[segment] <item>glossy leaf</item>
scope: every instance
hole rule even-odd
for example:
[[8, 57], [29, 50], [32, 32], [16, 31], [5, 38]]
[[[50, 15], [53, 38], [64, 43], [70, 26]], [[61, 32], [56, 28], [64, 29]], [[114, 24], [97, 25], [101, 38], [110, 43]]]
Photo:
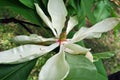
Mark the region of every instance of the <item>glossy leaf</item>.
[[96, 76], [97, 72], [96, 68], [92, 62], [91, 62], [85, 57], [81, 55], [76, 55], [66, 54], [67, 57], [66, 57], [68, 64], [69, 62], [70, 67], [70, 71], [66, 79], [67, 80], [96, 80], [97, 76], [97, 74]]
[[34, 61], [30, 61], [25, 63], [12, 65], [0, 65], [0, 80], [27, 80], [27, 78], [29, 75], [34, 66], [35, 66], [36, 60], [32, 60]]

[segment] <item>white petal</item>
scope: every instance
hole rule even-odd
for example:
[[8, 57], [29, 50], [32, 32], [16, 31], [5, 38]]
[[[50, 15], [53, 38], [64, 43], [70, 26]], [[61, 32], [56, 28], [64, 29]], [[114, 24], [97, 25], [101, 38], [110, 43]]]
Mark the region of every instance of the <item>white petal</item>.
[[78, 21], [75, 15], [74, 17], [70, 17], [69, 21], [68, 22], [67, 31], [66, 29], [67, 35], [73, 28], [73, 27], [77, 25], [78, 23]]
[[77, 31], [74, 35], [72, 39], [73, 42], [77, 42], [78, 40], [82, 40], [84, 36], [85, 38], [86, 36], [85, 37], [83, 33], [87, 32], [88, 28], [84, 27], [82, 27], [78, 30], [80, 31]]
[[72, 54], [85, 54], [89, 51], [91, 50], [86, 48], [85, 48], [77, 44], [65, 44], [64, 46], [66, 47], [65, 51]]
[[87, 58], [92, 62], [93, 62], [93, 57], [91, 53], [92, 52], [87, 52], [85, 56]]
[[[79, 31], [74, 34], [73, 39], [78, 38], [79, 38], [79, 40], [83, 39], [84, 36], [86, 39], [97, 38], [101, 37], [101, 34], [103, 33], [97, 32], [90, 32], [89, 34], [85, 35], [82, 34], [86, 32], [90, 29], [89, 28], [83, 27], [79, 30]], [[82, 36], [83, 36], [83, 37], [82, 38]]]
[[[80, 30], [76, 32], [71, 40], [71, 43], [74, 43], [82, 40], [86, 38], [90, 38], [95, 36], [95, 33], [93, 36], [93, 32], [90, 32], [89, 29], [90, 28], [82, 27], [79, 29]], [[96, 36], [97, 38], [97, 35]], [[99, 35], [98, 34], [98, 36], [99, 36]]]
[[86, 39], [99, 38], [101, 37], [102, 33], [97, 32], [99, 33], [95, 32], [97, 33], [94, 32], [89, 34], [88, 35], [86, 38]]
[[54, 49], [58, 46], [58, 43], [55, 43], [49, 46], [45, 46], [35, 45], [25, 45], [21, 46], [8, 50], [1, 52], [0, 53], [0, 64], [14, 64], [23, 62], [28, 61], [43, 55], [49, 52]]
[[99, 38], [103, 32], [106, 32], [113, 29], [120, 21], [119, 18], [108, 18], [104, 20], [100, 22], [99, 22], [90, 28], [84, 28], [86, 27], [81, 28], [77, 33], [76, 32], [72, 39], [73, 42], [76, 42], [84, 39], [85, 38]]
[[14, 37], [12, 40], [13, 41], [17, 43], [36, 43], [48, 41], [57, 41], [53, 38], [44, 38], [41, 36], [36, 35], [38, 34], [31, 34], [30, 36], [22, 35]]
[[43, 66], [39, 75], [39, 80], [49, 80], [47, 79], [52, 80], [63, 80], [66, 76], [67, 78], [67, 76], [69, 72], [69, 66], [65, 59], [65, 54], [61, 49], [61, 51], [49, 59], [48, 60], [44, 66]]
[[57, 35], [53, 27], [51, 22], [48, 18], [44, 13], [37, 3], [35, 3], [36, 10], [38, 14], [41, 18], [49, 27], [52, 31], [55, 36], [57, 37]]
[[112, 30], [119, 22], [120, 24], [120, 18], [109, 18], [105, 19], [103, 21], [99, 22], [91, 27], [90, 30], [93, 32], [106, 32]]
[[52, 20], [52, 24], [55, 29], [56, 29], [58, 36], [59, 36], [64, 26], [66, 20], [67, 12], [66, 8], [64, 4], [63, 0], [49, 0], [48, 3], [48, 11], [50, 15]]

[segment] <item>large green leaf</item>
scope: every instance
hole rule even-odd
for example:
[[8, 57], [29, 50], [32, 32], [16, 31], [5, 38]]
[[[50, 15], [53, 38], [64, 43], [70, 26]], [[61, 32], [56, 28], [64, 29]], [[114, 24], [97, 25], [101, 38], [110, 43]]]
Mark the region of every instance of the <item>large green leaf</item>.
[[100, 59], [99, 61], [98, 61], [94, 63], [97, 69], [97, 80], [108, 80], [107, 75], [102, 62]]
[[40, 19], [35, 10], [36, 9], [32, 9], [27, 7], [22, 4], [17, 0], [0, 0], [0, 6], [7, 6], [15, 12], [21, 15], [26, 19], [27, 19], [33, 23], [41, 25], [40, 23]]
[[68, 57], [66, 57], [68, 64], [69, 62], [70, 70], [70, 71], [66, 79], [67, 80], [96, 80], [97, 76], [96, 73], [97, 75], [97, 71], [95, 65], [91, 62], [85, 57], [81, 55], [75, 55], [67, 54], [66, 56]]
[[106, 1], [102, 1], [102, 0], [98, 3], [97, 4], [97, 5], [94, 11], [94, 15], [95, 15], [97, 21], [100, 21], [108, 17], [109, 15], [110, 17], [111, 12], [110, 14], [109, 8], [110, 8], [107, 0]]
[[0, 65], [0, 80], [27, 80], [28, 77], [36, 62], [36, 60], [32, 60], [34, 61], [31, 61], [24, 63], [12, 65]]
[[97, 61], [100, 59], [107, 59], [114, 56], [116, 53], [115, 51], [108, 51], [110, 52], [105, 52], [93, 54], [94, 60]]
[[81, 0], [81, 8], [85, 17], [86, 15], [87, 17], [90, 21], [91, 23], [95, 24], [96, 21], [92, 11], [93, 3], [94, 0], [88, 0], [90, 1], [86, 0]]

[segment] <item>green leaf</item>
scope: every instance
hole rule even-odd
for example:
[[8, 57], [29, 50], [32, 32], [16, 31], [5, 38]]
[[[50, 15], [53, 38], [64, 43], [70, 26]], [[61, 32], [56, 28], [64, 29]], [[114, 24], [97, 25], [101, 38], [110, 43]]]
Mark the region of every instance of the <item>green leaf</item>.
[[98, 61], [94, 63], [97, 69], [97, 80], [108, 80], [107, 75], [102, 62], [100, 59], [99, 61]]
[[96, 20], [95, 21], [95, 16], [94, 16], [92, 11], [93, 3], [94, 0], [88, 0], [90, 1], [86, 0], [81, 0], [81, 8], [83, 12], [84, 16], [87, 16], [91, 23], [95, 24]]
[[97, 76], [96, 73], [97, 75], [97, 71], [95, 65], [91, 62], [85, 57], [81, 55], [76, 55], [66, 54], [66, 58], [68, 63], [70, 67], [70, 71], [66, 79], [67, 80], [96, 80]]
[[0, 80], [27, 80], [28, 77], [30, 73], [34, 66], [35, 66], [36, 60], [33, 60], [25, 63], [10, 65], [0, 65]]
[[97, 61], [100, 59], [107, 59], [114, 56], [116, 53], [115, 51], [108, 51], [110, 52], [105, 52], [93, 54], [94, 60]]
[[19, 0], [21, 3], [28, 7], [33, 9], [34, 7], [34, 0], [28, 0], [30, 1], [26, 0]]
[[119, 41], [120, 40], [119, 36], [120, 24], [120, 22], [114, 29], [114, 35], [115, 39]]
[[97, 5], [94, 11], [94, 14], [96, 18], [97, 22], [102, 20], [110, 16], [109, 6], [107, 2], [108, 1], [102, 1], [102, 0], [97, 4], [95, 5]]
[[72, 8], [77, 9], [76, 3], [74, 3], [78, 1], [74, 0], [69, 0], [68, 3]]

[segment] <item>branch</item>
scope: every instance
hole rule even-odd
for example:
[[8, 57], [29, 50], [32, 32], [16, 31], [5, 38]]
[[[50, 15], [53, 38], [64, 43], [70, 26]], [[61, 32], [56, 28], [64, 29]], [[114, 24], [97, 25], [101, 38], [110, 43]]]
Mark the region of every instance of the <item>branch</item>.
[[22, 23], [31, 25], [37, 27], [41, 27], [39, 25], [28, 22], [19, 20], [12, 17], [13, 18], [10, 18], [0, 19], [0, 23], [8, 23], [12, 22], [17, 23]]
[[10, 22], [18, 23], [26, 29], [29, 33], [33, 34], [33, 32], [24, 24], [28, 24], [36, 27], [40, 27], [41, 26], [28, 22], [19, 20], [12, 17], [13, 18], [10, 18], [0, 19], [0, 23], [12, 23]]
[[21, 23], [18, 23], [25, 28], [29, 33], [33, 34], [33, 33], [25, 24]]
[[[13, 16], [12, 18], [10, 18], [0, 19], [0, 23], [12, 23], [10, 22], [18, 23], [24, 27], [29, 33], [34, 33], [24, 24], [27, 24], [35, 27], [39, 27], [40, 29], [40, 26], [39, 25], [28, 22], [19, 20], [14, 18]], [[47, 30], [51, 30], [47, 27], [43, 27]], [[41, 26], [41, 28], [42, 28], [42, 27]]]

